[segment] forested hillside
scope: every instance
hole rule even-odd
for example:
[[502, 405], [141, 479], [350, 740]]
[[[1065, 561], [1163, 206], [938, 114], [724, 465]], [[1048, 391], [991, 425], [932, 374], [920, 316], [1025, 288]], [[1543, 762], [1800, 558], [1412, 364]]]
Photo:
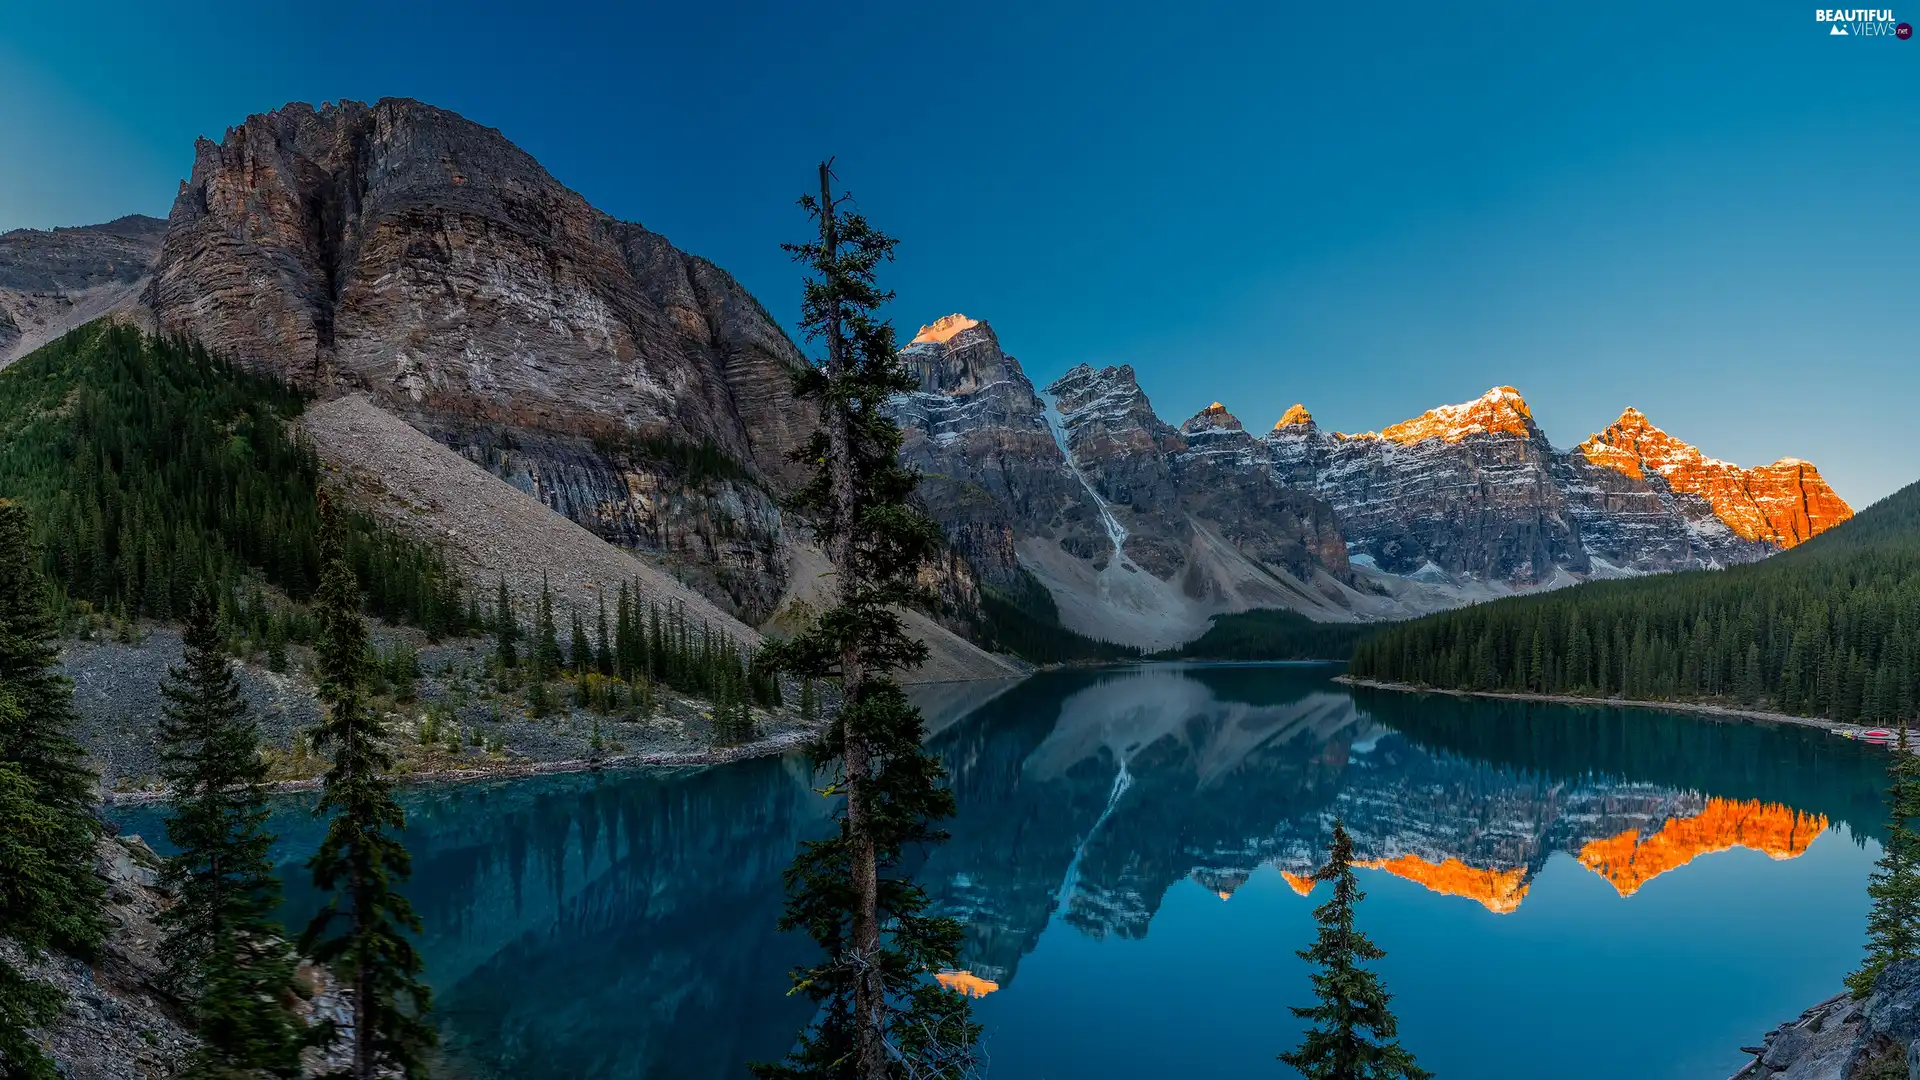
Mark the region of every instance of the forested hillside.
[[1662, 700], [1713, 700], [1836, 719], [1888, 723], [1913, 715], [1920, 702], [1920, 485], [1912, 485], [1809, 543], [1759, 564], [1641, 579], [1591, 583], [1559, 591], [1481, 605], [1394, 626], [1358, 646], [1350, 671], [1357, 677], [1469, 690], [1546, 692]]
[[[94, 324], [61, 338], [0, 373], [0, 496], [25, 504], [66, 612], [83, 604], [113, 617], [181, 617], [198, 582], [218, 583], [227, 599], [253, 597], [248, 616], [263, 621], [262, 587], [276, 587], [295, 601], [305, 601], [319, 581], [316, 494], [321, 469], [312, 451], [294, 438], [286, 421], [300, 412], [303, 399], [276, 380], [245, 373], [194, 345], [144, 335], [127, 327]], [[466, 629], [473, 603], [436, 553], [355, 516], [348, 524], [348, 556], [373, 613], [442, 633]]]

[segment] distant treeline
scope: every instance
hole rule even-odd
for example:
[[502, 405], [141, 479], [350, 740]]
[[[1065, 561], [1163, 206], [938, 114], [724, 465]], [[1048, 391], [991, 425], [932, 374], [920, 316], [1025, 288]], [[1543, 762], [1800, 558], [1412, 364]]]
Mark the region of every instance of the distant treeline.
[[1585, 585], [1466, 608], [1394, 626], [1358, 646], [1350, 670], [1357, 676], [1431, 686], [1489, 691], [1525, 691], [1664, 700], [1712, 700], [1848, 721], [1887, 723], [1914, 716], [1920, 704], [1920, 485], [1912, 486], [1867, 509], [1853, 521], [1779, 556], [1754, 565]]
[[[145, 335], [131, 328], [95, 323], [49, 344], [0, 374], [0, 497], [17, 499], [27, 508], [62, 610], [71, 616], [82, 603], [113, 618], [182, 618], [196, 584], [207, 583], [230, 600], [261, 581], [301, 604], [310, 598], [320, 578], [316, 493], [322, 472], [313, 451], [294, 436], [288, 422], [302, 410], [302, 397], [276, 380], [242, 371], [193, 344]], [[361, 515], [346, 520], [347, 556], [372, 613], [438, 634], [466, 632], [476, 607], [436, 551], [395, 534]]]
[[1156, 658], [1258, 661], [1311, 660], [1343, 660], [1353, 655], [1357, 643], [1368, 635], [1379, 631], [1379, 625], [1316, 622], [1296, 612], [1273, 608], [1218, 616], [1204, 635], [1180, 647], [1161, 654]]

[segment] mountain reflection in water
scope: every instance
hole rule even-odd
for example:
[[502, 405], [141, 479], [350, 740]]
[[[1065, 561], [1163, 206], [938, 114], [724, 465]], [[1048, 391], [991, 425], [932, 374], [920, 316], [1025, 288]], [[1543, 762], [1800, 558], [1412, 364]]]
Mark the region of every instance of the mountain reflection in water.
[[[1757, 911], [1806, 904], [1832, 925], [1780, 951], [1791, 969], [1772, 991], [1741, 985], [1682, 1024], [1647, 1024], [1643, 1039], [1587, 1066], [1472, 1068], [1473, 1076], [1618, 1075], [1618, 1068], [1700, 1059], [1702, 1069], [1739, 1064], [1739, 1043], [1824, 993], [1857, 955], [1862, 886], [1877, 845], [1816, 838], [1837, 825], [1864, 841], [1877, 830], [1882, 753], [1805, 729], [1724, 723], [1665, 714], [1347, 691], [1317, 667], [1156, 667], [1037, 676], [941, 727], [931, 741], [948, 765], [960, 812], [917, 872], [939, 910], [967, 928], [962, 966], [942, 978], [979, 999], [995, 1076], [1167, 1076], [1167, 1068], [1262, 1072], [1298, 1036], [1283, 1006], [1304, 1000], [1305, 968], [1291, 954], [1310, 934], [1310, 895], [1335, 817], [1345, 820], [1363, 864], [1364, 919], [1385, 947], [1405, 1033], [1452, 1040], [1421, 1052], [1429, 1068], [1513, 1043], [1512, 1024], [1462, 1023], [1420, 956], [1463, 955], [1524, 970], [1531, 956], [1556, 949], [1572, 957], [1528, 982], [1525, 1021], [1548, 1046], [1593, 1036], [1572, 1000], [1610, 977], [1607, 956], [1654, 918], [1690, 928], [1654, 952], [1703, 953], [1675, 964], [1718, 964], [1753, 951], [1754, 913], [1708, 895], [1650, 886], [1664, 876], [1722, 887], [1695, 868], [1724, 865]], [[444, 1076], [549, 1078], [740, 1077], [745, 1060], [778, 1058], [810, 1010], [785, 992], [787, 969], [809, 958], [805, 941], [776, 931], [783, 871], [799, 841], [828, 827], [803, 764], [790, 758], [679, 772], [560, 777], [407, 791], [416, 872], [409, 891], [428, 926], [422, 945], [452, 1057]], [[294, 806], [276, 817], [294, 918], [312, 907], [298, 862], [318, 839], [319, 823]], [[1809, 868], [1788, 879], [1719, 853], [1736, 848]], [[1113, 966], [1170, 972], [1117, 998]], [[127, 830], [160, 836], [152, 811], [118, 814]], [[1572, 873], [1600, 882], [1616, 907], [1601, 904]], [[1243, 892], [1265, 907], [1250, 924], [1238, 908]], [[1036, 986], [1023, 992], [1022, 963], [1044, 965]], [[1219, 1000], [1188, 1002], [1187, 978]], [[1112, 1025], [1106, 1036], [1076, 1044], [1089, 1025]]]

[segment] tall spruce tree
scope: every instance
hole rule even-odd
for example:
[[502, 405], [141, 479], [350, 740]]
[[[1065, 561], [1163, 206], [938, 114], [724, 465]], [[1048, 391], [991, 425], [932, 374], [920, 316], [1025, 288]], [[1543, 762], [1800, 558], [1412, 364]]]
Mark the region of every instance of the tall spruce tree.
[[1920, 830], [1920, 754], [1910, 745], [1908, 728], [1901, 726], [1898, 743], [1890, 752], [1888, 796], [1889, 819], [1883, 854], [1869, 880], [1868, 893], [1872, 900], [1867, 927], [1867, 955], [1862, 968], [1845, 980], [1855, 997], [1867, 997], [1881, 971], [1891, 963], [1920, 956]]
[[875, 269], [892, 255], [895, 241], [871, 227], [832, 186], [830, 161], [819, 166], [820, 193], [799, 200], [818, 225], [818, 239], [785, 248], [810, 269], [801, 316], [810, 341], [823, 342], [826, 355], [796, 378], [796, 391], [819, 406], [820, 426], [795, 456], [819, 467], [794, 500], [812, 519], [833, 565], [836, 601], [803, 633], [768, 650], [768, 662], [804, 678], [839, 678], [843, 705], [809, 748], [814, 769], [831, 777], [822, 792], [837, 802], [838, 830], [828, 839], [804, 844], [785, 877], [789, 897], [781, 928], [805, 930], [827, 954], [819, 963], [794, 972], [794, 987], [820, 1005], [818, 1016], [783, 1062], [752, 1067], [762, 1078], [849, 1078], [960, 1077], [977, 1071], [976, 1034], [967, 999], [931, 977], [956, 963], [962, 934], [957, 922], [927, 915], [927, 894], [899, 869], [904, 848], [945, 839], [932, 823], [954, 810], [941, 765], [923, 746], [924, 720], [902, 693], [893, 673], [923, 663], [927, 648], [906, 634], [896, 606], [918, 600], [915, 571], [938, 548], [937, 528], [908, 502], [917, 477], [897, 462], [902, 433], [884, 409], [889, 398], [914, 386], [897, 357], [892, 327], [876, 313], [891, 297], [876, 284]]
[[1318, 928], [1315, 944], [1297, 954], [1319, 968], [1311, 977], [1319, 1003], [1308, 1007], [1291, 1007], [1294, 1016], [1314, 1022], [1299, 1048], [1278, 1057], [1310, 1080], [1423, 1080], [1432, 1074], [1418, 1067], [1412, 1054], [1397, 1044], [1397, 1021], [1389, 1010], [1390, 996], [1377, 974], [1360, 965], [1386, 955], [1354, 926], [1355, 908], [1364, 897], [1352, 869], [1352, 844], [1342, 822], [1335, 820], [1329, 863], [1314, 878], [1333, 884], [1333, 896], [1314, 913]]
[[611, 677], [614, 673], [613, 652], [610, 639], [604, 592], [598, 597], [598, 614], [596, 647], [594, 661], [595, 667], [600, 675]]
[[536, 607], [536, 637], [532, 644], [533, 660], [533, 676], [537, 683], [554, 678], [562, 667], [562, 655], [555, 618], [553, 593], [543, 574], [542, 590]]
[[496, 654], [499, 665], [502, 669], [513, 669], [517, 664], [516, 644], [519, 634], [519, 630], [512, 608], [507, 586], [503, 575], [498, 579], [493, 624], [497, 645]]
[[583, 677], [594, 668], [595, 658], [581, 617], [577, 611], [572, 615], [571, 636], [569, 646], [569, 663], [575, 675]]
[[[81, 763], [81, 750], [68, 731], [73, 717], [71, 685], [59, 675], [47, 586], [35, 569], [38, 557], [25, 509], [0, 499], [0, 937], [12, 938], [32, 955], [50, 947], [85, 953], [97, 946], [105, 930], [99, 911], [104, 887], [93, 871], [98, 828], [92, 813], [94, 776]], [[58, 1011], [59, 995], [0, 960], [0, 1076], [38, 1079], [54, 1076], [53, 1067], [25, 1034], [27, 1028], [47, 1021]]]
[[174, 986], [188, 999], [199, 1043], [183, 1076], [216, 1080], [260, 1075], [297, 1076], [302, 1039], [281, 999], [290, 990], [297, 960], [270, 917], [282, 895], [268, 855], [274, 838], [266, 829], [265, 765], [260, 757], [258, 734], [231, 668], [213, 602], [202, 589], [191, 598], [181, 665], [170, 669], [161, 689], [166, 703], [160, 734], [164, 776], [175, 796], [165, 830], [179, 852], [167, 861], [164, 879], [178, 900], [159, 917], [166, 937], [159, 950]]
[[335, 969], [350, 992], [353, 1024], [351, 1065], [341, 1074], [353, 1080], [371, 1080], [394, 1068], [410, 1079], [426, 1076], [424, 1055], [438, 1040], [425, 1018], [431, 994], [419, 977], [423, 964], [409, 936], [422, 926], [411, 905], [393, 886], [411, 876], [411, 858], [399, 836], [406, 819], [393, 794], [393, 782], [382, 773], [393, 767], [382, 720], [369, 701], [367, 682], [368, 631], [361, 614], [358, 586], [344, 556], [342, 530], [329, 496], [322, 492], [322, 575], [315, 606], [320, 625], [317, 696], [325, 707], [325, 716], [315, 730], [315, 746], [333, 753], [316, 813], [333, 815], [321, 847], [309, 862], [316, 890], [328, 898], [301, 938], [302, 951]]

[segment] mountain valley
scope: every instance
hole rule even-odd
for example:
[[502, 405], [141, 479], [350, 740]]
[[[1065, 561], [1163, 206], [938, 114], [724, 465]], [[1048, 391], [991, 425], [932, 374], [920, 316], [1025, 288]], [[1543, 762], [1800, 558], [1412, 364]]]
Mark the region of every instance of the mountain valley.
[[[654, 563], [745, 624], [780, 624], [813, 541], [784, 506], [800, 474], [790, 454], [811, 423], [790, 382], [806, 360], [778, 321], [727, 273], [640, 226], [602, 215], [494, 130], [413, 100], [285, 106], [200, 142], [167, 222], [130, 216], [102, 226], [0, 236], [0, 356], [10, 357], [98, 315], [189, 338], [325, 399], [352, 393], [599, 536]], [[920, 387], [890, 405], [906, 433], [902, 456], [922, 473], [920, 496], [945, 531], [953, 556], [931, 571], [949, 628], [983, 642], [979, 590], [992, 590], [1025, 618], [1091, 638], [1152, 650], [1195, 640], [1218, 614], [1276, 608], [1335, 623], [1394, 620], [1577, 581], [1749, 563], [1804, 541], [1852, 514], [1810, 464], [1791, 459], [1743, 471], [1664, 433], [1637, 410], [1568, 451], [1555, 448], [1511, 386], [1361, 435], [1325, 432], [1299, 404], [1257, 435], [1218, 402], [1177, 426], [1158, 418], [1131, 368], [1078, 365], [1039, 388], [983, 321], [956, 314], [928, 323], [900, 352]], [[310, 427], [324, 455], [334, 427]]]

